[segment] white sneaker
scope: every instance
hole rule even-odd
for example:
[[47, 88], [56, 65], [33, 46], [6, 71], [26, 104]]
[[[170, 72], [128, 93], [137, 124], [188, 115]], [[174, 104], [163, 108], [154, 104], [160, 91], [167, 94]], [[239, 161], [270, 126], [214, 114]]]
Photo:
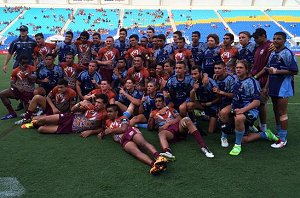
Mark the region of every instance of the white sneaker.
[[201, 150], [205, 155], [207, 158], [214, 158], [214, 154], [207, 148], [209, 147], [202, 147]]
[[160, 153], [160, 156], [164, 157], [168, 159], [168, 161], [175, 161], [176, 157], [171, 153], [167, 151], [163, 153]]
[[271, 146], [272, 148], [276, 148], [276, 149], [285, 147], [287, 143], [287, 139], [286, 141], [278, 140], [278, 141], [272, 144]]
[[224, 147], [228, 147], [229, 145], [227, 138], [222, 137], [221, 140], [221, 146]]

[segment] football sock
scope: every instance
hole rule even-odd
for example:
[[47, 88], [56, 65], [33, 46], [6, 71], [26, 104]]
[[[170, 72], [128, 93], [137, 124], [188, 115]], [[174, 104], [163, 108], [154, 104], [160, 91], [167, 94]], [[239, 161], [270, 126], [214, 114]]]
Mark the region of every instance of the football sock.
[[33, 111], [28, 110], [25, 115], [24, 118], [26, 119], [30, 119], [32, 117]]
[[165, 148], [164, 147], [163, 152], [168, 152], [172, 153], [170, 148]]
[[267, 129], [267, 124], [260, 124], [260, 128], [262, 132], [265, 132]]
[[279, 139], [283, 141], [286, 141], [287, 134], [287, 130], [283, 130], [281, 129], [278, 133]]
[[268, 139], [267, 136], [265, 132], [259, 132], [261, 138], [266, 139]]
[[148, 124], [136, 124], [138, 128], [148, 129], [146, 128], [148, 128]]
[[197, 142], [201, 147], [202, 149], [202, 147], [206, 147], [206, 145], [199, 131], [198, 130], [194, 130], [196, 131], [192, 132], [192, 134], [196, 140]]
[[130, 118], [131, 116], [131, 114], [127, 111], [126, 110], [123, 114], [125, 117]]
[[280, 133], [281, 127], [280, 123], [279, 125], [276, 125], [276, 130], [277, 134], [279, 131]]
[[11, 104], [6, 104], [8, 105], [5, 105], [10, 114], [15, 114], [16, 116], [16, 113], [13, 109]]
[[226, 133], [222, 132], [221, 136], [222, 138], [226, 138], [227, 140], [228, 136]]
[[237, 145], [241, 145], [243, 136], [244, 136], [245, 131], [239, 131], [235, 130], [236, 137], [235, 144]]
[[155, 152], [153, 155], [153, 156], [156, 160], [158, 158], [160, 153], [159, 152]]

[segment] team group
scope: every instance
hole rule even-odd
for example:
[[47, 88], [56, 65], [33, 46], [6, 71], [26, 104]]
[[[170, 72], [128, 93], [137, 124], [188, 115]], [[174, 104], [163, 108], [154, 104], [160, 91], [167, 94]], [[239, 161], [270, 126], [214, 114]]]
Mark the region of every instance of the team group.
[[[287, 35], [283, 32], [274, 33], [272, 42], [268, 40], [266, 31], [260, 27], [252, 34], [246, 31], [239, 33], [239, 45], [233, 46], [234, 35], [230, 33], [225, 34], [221, 43], [217, 34], [209, 34], [205, 43], [200, 42], [200, 32], [196, 31], [191, 34], [192, 42], [188, 45], [180, 31], [173, 32], [173, 42], [166, 44], [166, 36], [162, 34], [156, 35], [152, 27], [147, 28], [147, 35], [140, 38], [137, 34], [131, 34], [128, 39], [126, 29], [120, 29], [118, 40], [109, 35], [103, 42], [99, 33], [94, 33], [91, 41], [89, 33], [84, 30], [73, 43], [73, 33], [69, 31], [65, 33], [65, 40], [56, 44], [46, 43], [42, 33], [35, 34], [35, 40], [28, 36], [28, 27], [24, 25], [19, 27], [20, 36], [11, 43], [2, 69], [6, 74], [9, 61], [14, 56], [10, 87], [0, 92], [1, 100], [9, 113], [1, 118], [5, 120], [17, 117], [16, 111], [25, 108], [25, 113], [20, 115], [21, 119], [14, 124], [20, 124], [22, 128], [35, 128], [42, 133], [79, 133], [83, 138], [97, 133], [99, 140], [110, 134], [115, 141], [121, 144], [123, 149], [151, 167], [150, 174], [157, 174], [167, 169], [167, 161], [176, 160], [168, 143], [185, 139], [188, 134], [194, 137], [206, 157], [213, 159], [214, 155], [209, 149], [201, 135], [202, 129], [195, 123], [199, 114], [208, 120], [208, 133], [216, 132], [218, 124], [221, 131], [221, 147], [229, 147], [228, 135], [235, 134], [235, 143], [229, 154], [235, 156], [240, 154], [242, 143], [262, 139], [271, 140], [273, 148], [283, 148], [287, 143], [288, 114], [287, 114], [288, 98], [294, 95], [294, 75], [298, 73], [298, 69], [294, 54], [285, 45]], [[266, 104], [270, 96], [272, 100], [276, 126], [276, 135], [267, 128]], [[144, 138], [139, 128], [157, 131], [161, 147], [161, 153]], [[21, 100], [19, 106], [14, 110], [9, 99]], [[259, 118], [258, 130], [253, 124]], [[76, 55], [78, 56], [78, 63], [73, 62]], [[58, 56], [58, 64], [54, 63]], [[252, 36], [255, 42], [251, 42]]]

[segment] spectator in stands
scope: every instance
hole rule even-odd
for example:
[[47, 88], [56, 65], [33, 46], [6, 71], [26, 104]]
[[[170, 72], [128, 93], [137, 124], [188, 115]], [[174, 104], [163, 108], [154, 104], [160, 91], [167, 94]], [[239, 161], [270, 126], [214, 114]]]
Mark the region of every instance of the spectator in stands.
[[74, 57], [77, 53], [77, 48], [75, 44], [73, 43], [72, 42], [73, 36], [73, 32], [71, 31], [67, 31], [65, 35], [65, 40], [63, 42], [57, 43], [57, 47], [56, 47], [55, 51], [58, 55], [58, 59], [59, 63], [61, 62], [65, 62], [66, 56], [69, 53], [73, 53], [74, 55]]
[[37, 44], [36, 45], [36, 41], [29, 37], [28, 36], [28, 27], [24, 25], [21, 25], [18, 30], [20, 31], [20, 36], [11, 43], [3, 66], [2, 69], [6, 74], [7, 70], [7, 65], [9, 62], [12, 56], [14, 55], [14, 59], [13, 68], [14, 69], [19, 66], [20, 58], [23, 55], [27, 56], [29, 61], [28, 63], [32, 65], [33, 63], [33, 56], [32, 56], [34, 48]]

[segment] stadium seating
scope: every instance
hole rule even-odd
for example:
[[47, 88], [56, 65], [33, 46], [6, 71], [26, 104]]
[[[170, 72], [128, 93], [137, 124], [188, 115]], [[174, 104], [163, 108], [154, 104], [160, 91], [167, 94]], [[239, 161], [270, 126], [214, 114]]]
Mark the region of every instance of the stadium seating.
[[0, 32], [12, 21], [25, 9], [22, 8], [18, 8], [20, 9], [9, 7], [0, 7], [1, 18], [0, 21]]
[[171, 26], [170, 25], [167, 11], [158, 9], [159, 10], [148, 10], [126, 9], [124, 12], [123, 23], [123, 27], [127, 29], [128, 29], [128, 35], [132, 34], [145, 35], [146, 33], [147, 27], [151, 26], [155, 28], [156, 35], [157, 34], [165, 34], [166, 32], [171, 30]]
[[267, 13], [269, 15], [275, 20], [277, 21], [295, 37], [298, 36], [300, 36], [300, 11], [298, 10], [268, 10]]
[[[102, 36], [102, 39], [104, 39], [109, 35], [114, 36], [118, 33], [117, 32], [119, 21], [119, 17], [120, 11], [117, 9], [111, 9], [113, 10], [107, 9], [78, 9], [75, 14], [74, 16], [74, 20], [71, 22], [67, 28], [67, 30], [71, 30], [77, 35], [84, 30], [86, 30], [90, 32], [97, 31], [101, 32]], [[75, 38], [77, 37], [76, 35]]]
[[218, 10], [218, 11], [222, 17], [227, 23], [232, 30], [233, 30], [235, 34], [237, 34], [242, 31], [248, 31], [252, 34], [254, 32], [256, 28], [264, 28], [267, 32], [267, 36], [268, 38], [272, 38], [275, 32], [280, 31], [282, 31], [280, 27], [278, 26], [272, 21], [262, 12], [258, 10]]
[[[15, 32], [16, 29], [21, 25], [27, 25], [29, 29], [29, 34], [33, 35], [37, 33], [42, 32], [45, 34], [56, 34], [60, 33], [61, 28], [64, 26], [68, 18], [72, 11], [70, 9], [60, 8], [30, 8], [30, 9], [26, 11], [22, 18], [21, 18], [17, 21], [5, 32], [4, 36], [9, 36], [10, 31], [11, 32]], [[18, 35], [18, 33], [15, 34]]]
[[191, 35], [193, 31], [199, 31], [201, 34], [201, 40], [202, 42], [206, 41], [207, 34], [214, 33], [220, 36], [222, 36], [229, 31], [225, 29], [225, 25], [221, 22], [216, 13], [212, 10], [172, 10], [172, 12], [177, 29], [178, 30], [182, 31], [186, 38], [187, 37], [190, 41], [191, 39]]

